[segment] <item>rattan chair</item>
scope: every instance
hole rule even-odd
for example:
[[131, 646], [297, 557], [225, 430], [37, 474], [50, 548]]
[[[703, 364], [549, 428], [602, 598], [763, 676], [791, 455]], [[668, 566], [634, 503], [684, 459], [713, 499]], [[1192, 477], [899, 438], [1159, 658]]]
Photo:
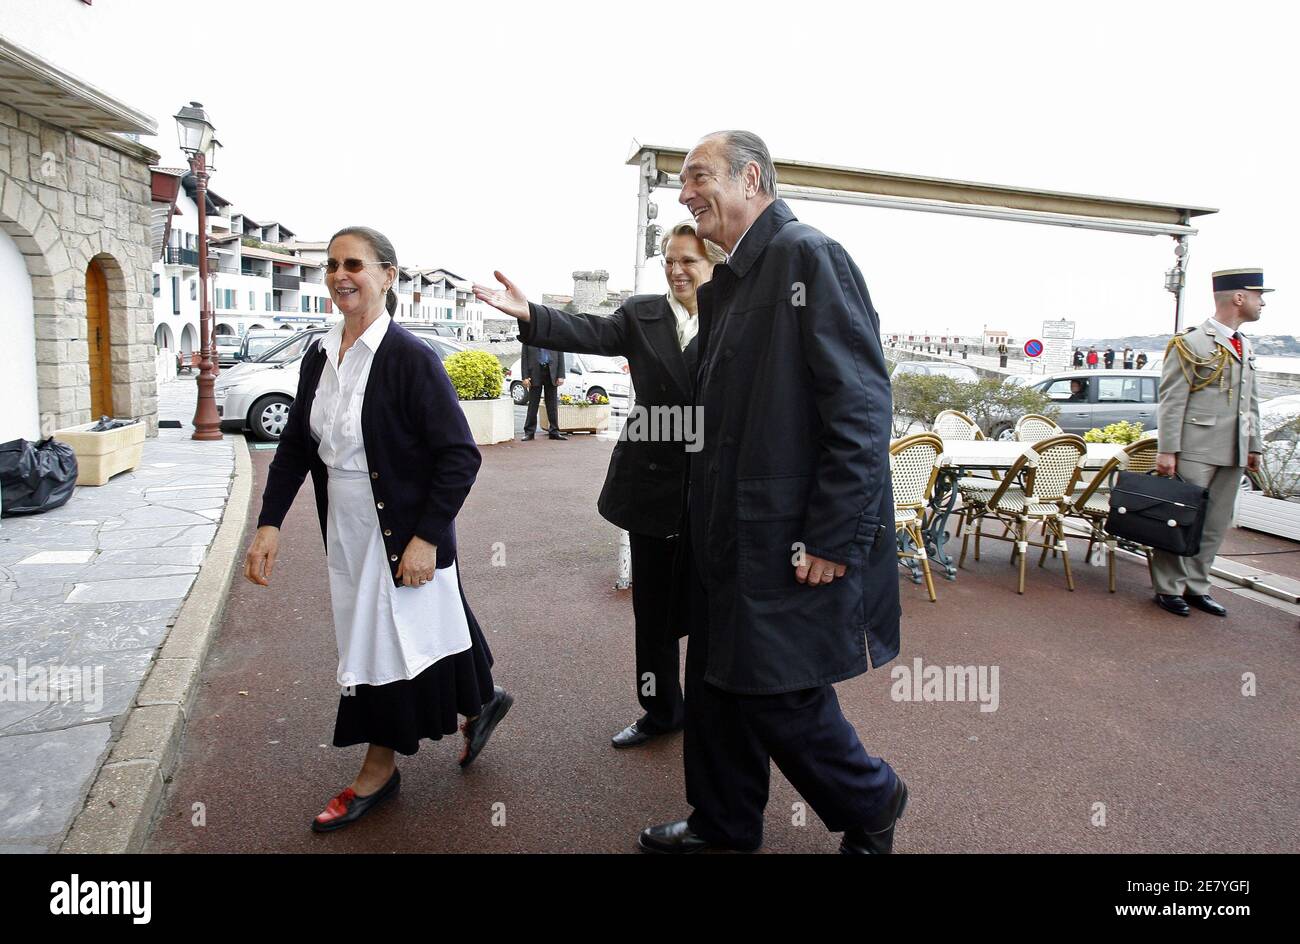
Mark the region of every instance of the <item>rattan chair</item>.
[[[929, 564], [922, 527], [925, 511], [932, 497], [938, 473], [938, 459], [943, 450], [942, 440], [932, 433], [922, 433], [902, 438], [890, 446], [890, 467], [895, 509], [895, 524], [899, 559], [918, 560], [931, 602], [936, 602], [937, 598]], [[904, 534], [912, 546], [909, 550], [903, 539]]]
[[[1044, 564], [1046, 549], [1059, 550], [1063, 562], [1068, 588], [1073, 592], [1074, 586], [1064, 531], [1064, 519], [1069, 497], [1078, 481], [1080, 460], [1086, 452], [1084, 441], [1077, 435], [1061, 435], [1043, 440], [1027, 447], [1025, 455], [1018, 459], [987, 503], [972, 509], [968, 522], [975, 524], [975, 559], [979, 560], [980, 538], [1009, 541], [1013, 543], [1012, 563], [1019, 562], [1018, 593], [1024, 594], [1026, 560], [1029, 546], [1045, 548], [1039, 564]], [[1004, 526], [1004, 535], [982, 534], [983, 522], [990, 517]], [[1043, 543], [1029, 540], [1029, 526], [1040, 523], [1045, 527]], [[964, 533], [959, 565], [963, 567], [971, 534]], [[1013, 485], [1023, 473], [1024, 489]]]
[[943, 410], [936, 416], [932, 426], [933, 432], [943, 439], [961, 440], [970, 441], [981, 440], [985, 438], [977, 423], [966, 414], [956, 410]]
[[[1094, 546], [1100, 544], [1105, 547], [1108, 560], [1108, 586], [1111, 593], [1115, 592], [1115, 554], [1117, 546], [1117, 539], [1105, 531], [1104, 525], [1109, 513], [1109, 494], [1112, 478], [1121, 469], [1141, 473], [1154, 471], [1158, 447], [1156, 438], [1143, 438], [1125, 446], [1123, 454], [1108, 461], [1088, 483], [1071, 496], [1066, 512], [1068, 517], [1081, 518], [1089, 527], [1089, 541], [1086, 559], [1090, 559]], [[1152, 562], [1150, 549], [1143, 547], [1149, 570]]]
[[1065, 433], [1057, 423], [1048, 417], [1036, 414], [1027, 414], [1018, 420], [1015, 427], [1015, 437], [1018, 441], [1032, 444], [1040, 442], [1049, 438], [1061, 436]]

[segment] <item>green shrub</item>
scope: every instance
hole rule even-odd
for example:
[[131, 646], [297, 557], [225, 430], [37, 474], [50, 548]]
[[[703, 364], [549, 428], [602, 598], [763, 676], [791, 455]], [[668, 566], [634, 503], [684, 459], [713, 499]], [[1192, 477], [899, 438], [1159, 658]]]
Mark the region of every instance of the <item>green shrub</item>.
[[1093, 428], [1086, 432], [1084, 436], [1085, 441], [1091, 443], [1107, 443], [1123, 445], [1127, 445], [1137, 441], [1143, 434], [1143, 424], [1121, 421], [1102, 428]]
[[503, 378], [503, 368], [495, 355], [482, 351], [468, 350], [455, 353], [443, 362], [459, 399], [464, 400], [496, 399], [500, 396]]

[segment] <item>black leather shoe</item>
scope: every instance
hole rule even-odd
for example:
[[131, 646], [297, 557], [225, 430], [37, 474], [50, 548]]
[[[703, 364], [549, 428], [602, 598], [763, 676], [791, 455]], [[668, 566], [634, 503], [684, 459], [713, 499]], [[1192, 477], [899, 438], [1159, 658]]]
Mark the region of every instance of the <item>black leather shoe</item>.
[[316, 832], [326, 832], [339, 829], [359, 819], [387, 798], [397, 793], [400, 786], [400, 771], [395, 769], [388, 781], [374, 793], [364, 796], [359, 796], [349, 787], [331, 799], [325, 810], [318, 814], [311, 824], [312, 830]]
[[1185, 617], [1189, 616], [1190, 610], [1187, 603], [1181, 596], [1166, 594], [1155, 594], [1155, 601], [1160, 607], [1174, 614]]
[[839, 850], [840, 854], [891, 854], [896, 824], [903, 816], [909, 797], [907, 786], [901, 777], [897, 777], [897, 783], [889, 807], [888, 826], [871, 831], [865, 829], [845, 831]]
[[555, 440], [566, 440], [570, 437], [567, 434], [555, 431], [551, 431], [548, 435], [550, 439]]
[[1207, 594], [1203, 595], [1184, 593], [1182, 599], [1190, 606], [1220, 617], [1226, 617], [1228, 612], [1226, 608]]
[[664, 734], [680, 731], [682, 727], [678, 727], [663, 731], [653, 730], [648, 731], [642, 726], [642, 722], [638, 720], [612, 737], [611, 742], [614, 748], [628, 748], [637, 746]]
[[513, 703], [513, 696], [499, 686], [494, 686], [494, 697], [482, 707], [479, 715], [472, 721], [465, 721], [460, 728], [466, 740], [466, 750], [459, 761], [459, 766], [465, 768], [471, 764], [485, 746], [495, 727], [506, 715]]
[[646, 828], [640, 833], [638, 844], [642, 851], [655, 854], [692, 854], [710, 850], [743, 852], [754, 851], [733, 848], [712, 843], [695, 834], [690, 828], [686, 820], [674, 822]]
[[533, 433], [526, 433], [521, 436], [520, 441], [531, 441], [535, 438]]

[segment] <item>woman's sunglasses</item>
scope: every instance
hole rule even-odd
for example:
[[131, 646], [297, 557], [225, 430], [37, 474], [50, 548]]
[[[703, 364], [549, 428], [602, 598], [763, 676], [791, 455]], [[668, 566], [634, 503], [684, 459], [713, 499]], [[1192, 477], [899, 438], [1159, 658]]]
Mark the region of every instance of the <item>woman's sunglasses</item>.
[[331, 258], [325, 262], [325, 270], [329, 273], [336, 273], [341, 266], [348, 273], [359, 273], [366, 266], [389, 266], [393, 263], [385, 262], [371, 262], [350, 258], [341, 261]]

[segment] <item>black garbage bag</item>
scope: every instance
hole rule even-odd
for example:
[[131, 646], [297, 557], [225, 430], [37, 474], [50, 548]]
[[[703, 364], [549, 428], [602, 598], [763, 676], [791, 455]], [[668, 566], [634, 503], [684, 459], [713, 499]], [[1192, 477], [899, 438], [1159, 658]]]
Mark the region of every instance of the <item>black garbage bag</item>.
[[0, 444], [0, 515], [7, 517], [40, 513], [66, 504], [74, 492], [78, 475], [78, 464], [74, 450], [65, 443], [49, 438], [36, 443], [20, 439]]

